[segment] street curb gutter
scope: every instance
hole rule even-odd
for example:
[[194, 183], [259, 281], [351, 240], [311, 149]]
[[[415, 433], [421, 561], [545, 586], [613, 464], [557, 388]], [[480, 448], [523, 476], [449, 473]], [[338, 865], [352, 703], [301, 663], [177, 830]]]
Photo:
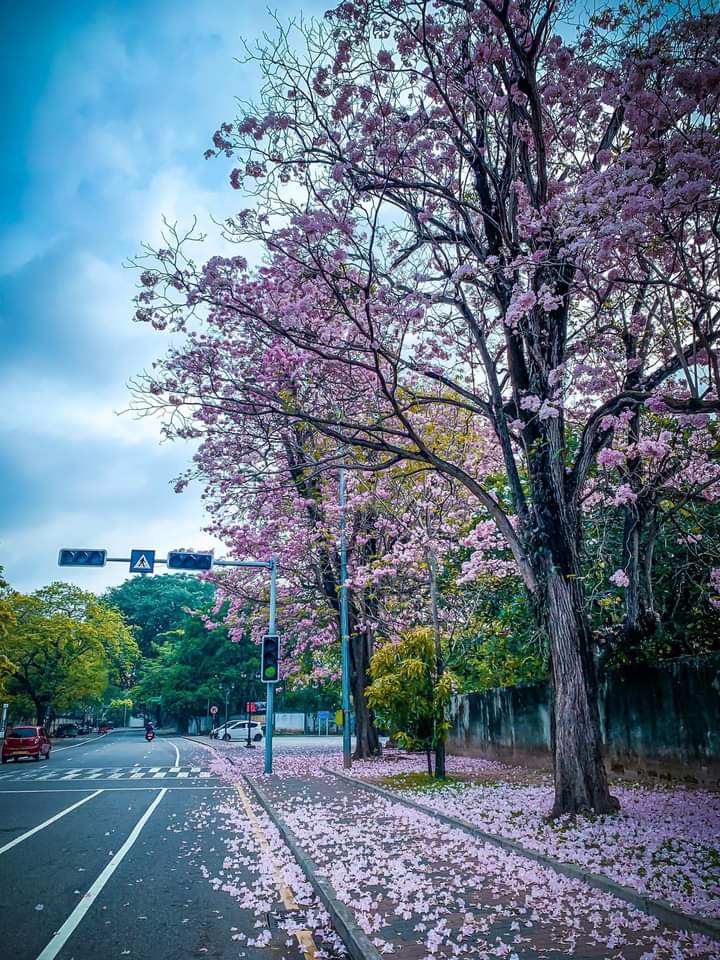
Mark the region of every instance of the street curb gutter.
[[331, 883], [317, 874], [313, 862], [302, 848], [293, 832], [276, 812], [262, 789], [247, 777], [243, 775], [244, 781], [277, 829], [328, 913], [352, 960], [382, 960], [381, 956], [357, 922], [348, 908], [338, 900]]
[[454, 827], [462, 830], [484, 841], [541, 864], [571, 878], [581, 880], [593, 887], [611, 894], [676, 929], [699, 933], [720, 941], [720, 922], [690, 915], [676, 909], [667, 902], [648, 898], [629, 887], [622, 885], [602, 876], [587, 871], [571, 863], [565, 863], [526, 848], [514, 841], [485, 831], [462, 818], [442, 813], [415, 801], [404, 798], [393, 792], [345, 774], [323, 767], [323, 771], [353, 785], [377, 794], [395, 803], [410, 807]]

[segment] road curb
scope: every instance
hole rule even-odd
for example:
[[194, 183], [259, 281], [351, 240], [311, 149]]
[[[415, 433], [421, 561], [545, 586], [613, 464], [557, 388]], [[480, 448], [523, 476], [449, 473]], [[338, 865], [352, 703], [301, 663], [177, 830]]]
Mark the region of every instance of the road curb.
[[393, 802], [410, 807], [449, 825], [462, 830], [486, 842], [550, 868], [563, 875], [580, 880], [595, 888], [611, 894], [676, 929], [702, 934], [716, 940], [720, 940], [720, 922], [690, 915], [676, 909], [670, 903], [646, 897], [629, 887], [617, 883], [603, 876], [589, 872], [578, 866], [560, 861], [529, 849], [514, 841], [495, 834], [488, 833], [464, 819], [440, 812], [415, 801], [407, 799], [389, 790], [322, 766], [323, 771], [335, 777], [379, 795]]
[[345, 945], [352, 960], [382, 960], [381, 956], [357, 922], [348, 907], [339, 900], [331, 883], [317, 874], [314, 863], [300, 845], [292, 830], [276, 812], [262, 789], [243, 774], [243, 779], [256, 799], [277, 829], [321, 902], [330, 916], [336, 930]]

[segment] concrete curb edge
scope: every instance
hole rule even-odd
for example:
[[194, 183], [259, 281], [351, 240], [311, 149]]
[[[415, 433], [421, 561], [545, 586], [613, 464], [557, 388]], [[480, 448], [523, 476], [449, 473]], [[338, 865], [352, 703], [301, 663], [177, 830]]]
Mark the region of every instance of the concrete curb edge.
[[566, 876], [583, 881], [595, 888], [611, 894], [676, 929], [703, 934], [715, 940], [720, 940], [720, 922], [690, 915], [676, 909], [669, 903], [645, 897], [631, 888], [617, 883], [608, 878], [589, 872], [576, 865], [563, 862], [526, 848], [514, 841], [495, 834], [488, 833], [464, 819], [436, 811], [420, 803], [404, 798], [390, 790], [363, 781], [358, 778], [323, 767], [324, 772], [379, 795], [393, 802], [410, 807], [454, 827], [462, 830], [484, 841], [536, 862]]
[[303, 849], [292, 831], [274, 809], [263, 790], [246, 776], [242, 775], [245, 782], [250, 790], [279, 832], [324, 907], [330, 916], [334, 926], [353, 960], [382, 960], [381, 955], [373, 945], [365, 932], [361, 929], [348, 907], [339, 901], [331, 884], [317, 874], [314, 863]]

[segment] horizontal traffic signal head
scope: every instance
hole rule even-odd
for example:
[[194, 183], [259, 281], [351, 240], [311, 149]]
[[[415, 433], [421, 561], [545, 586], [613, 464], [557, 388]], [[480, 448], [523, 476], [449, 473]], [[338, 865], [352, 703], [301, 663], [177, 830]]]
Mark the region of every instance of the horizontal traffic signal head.
[[214, 554], [206, 552], [170, 551], [167, 556], [167, 567], [171, 569], [175, 569], [197, 571], [206, 571], [212, 568]]
[[107, 551], [102, 549], [86, 549], [64, 548], [59, 551], [58, 560], [58, 566], [85, 566], [100, 567], [106, 564]]
[[269, 683], [276, 683], [279, 679], [279, 639], [278, 635], [266, 635], [262, 637], [261, 650], [261, 664], [260, 677], [262, 682]]

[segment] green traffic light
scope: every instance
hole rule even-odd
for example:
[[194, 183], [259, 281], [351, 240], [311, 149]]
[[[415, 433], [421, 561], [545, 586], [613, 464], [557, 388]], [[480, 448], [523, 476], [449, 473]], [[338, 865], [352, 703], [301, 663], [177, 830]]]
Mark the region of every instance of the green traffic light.
[[265, 669], [265, 676], [269, 678], [274, 678], [276, 675], [276, 667], [269, 665]]

